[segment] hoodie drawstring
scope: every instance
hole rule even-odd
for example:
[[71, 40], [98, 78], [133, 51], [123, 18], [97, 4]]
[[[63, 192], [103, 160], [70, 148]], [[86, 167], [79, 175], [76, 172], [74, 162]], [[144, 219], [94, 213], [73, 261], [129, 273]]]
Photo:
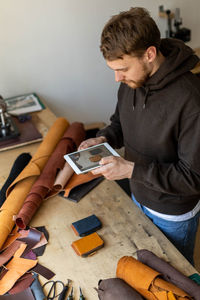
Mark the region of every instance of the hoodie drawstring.
[[133, 101], [133, 105], [132, 103], [133, 112], [135, 108], [135, 100], [136, 94], [136, 90], [134, 90]]
[[144, 98], [143, 109], [147, 108], [146, 107], [147, 99], [149, 91], [149, 88], [146, 88], [145, 91], [145, 96]]
[[[147, 100], [149, 91], [150, 89], [149, 88], [145, 88], [145, 94], [144, 98], [143, 109], [147, 108], [146, 107]], [[133, 103], [132, 106], [134, 112], [135, 106], [136, 92], [136, 90], [134, 90], [133, 101]]]

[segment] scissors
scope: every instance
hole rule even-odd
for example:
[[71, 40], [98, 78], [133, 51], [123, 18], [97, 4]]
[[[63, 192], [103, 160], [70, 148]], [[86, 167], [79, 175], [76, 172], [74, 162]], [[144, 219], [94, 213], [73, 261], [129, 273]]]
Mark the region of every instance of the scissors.
[[[63, 282], [59, 280], [55, 281], [53, 280], [49, 280], [51, 281], [47, 281], [42, 287], [43, 289], [48, 286], [49, 288], [48, 293], [46, 297], [47, 300], [52, 300], [59, 296], [63, 291], [65, 287], [65, 286]], [[57, 294], [57, 290], [59, 291]]]

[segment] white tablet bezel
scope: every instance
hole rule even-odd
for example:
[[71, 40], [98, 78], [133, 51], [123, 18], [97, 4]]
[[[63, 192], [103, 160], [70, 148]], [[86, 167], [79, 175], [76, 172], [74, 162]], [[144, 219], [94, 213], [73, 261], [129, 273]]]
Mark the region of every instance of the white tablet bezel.
[[104, 146], [109, 150], [110, 154], [111, 155], [120, 157], [118, 156], [120, 156], [109, 144], [105, 142], [85, 149], [77, 151], [64, 155], [64, 158], [74, 170], [76, 174], [83, 174], [88, 172], [101, 166], [99, 165], [91, 167], [89, 166], [87, 167], [89, 168], [83, 171], [79, 168], [78, 167], [74, 161], [72, 160], [70, 156], [76, 154], [76, 153], [80, 153], [84, 151], [87, 151], [91, 149], [98, 148], [98, 147], [103, 145]]

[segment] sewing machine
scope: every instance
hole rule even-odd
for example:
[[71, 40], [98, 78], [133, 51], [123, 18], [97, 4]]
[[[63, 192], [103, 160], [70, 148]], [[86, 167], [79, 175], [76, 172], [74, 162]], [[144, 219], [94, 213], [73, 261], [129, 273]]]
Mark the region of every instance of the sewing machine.
[[7, 106], [5, 102], [1, 96], [0, 97], [0, 142], [3, 141], [14, 138], [21, 134], [20, 133], [14, 121], [11, 116], [7, 113]]
[[[179, 39], [185, 42], [189, 42], [191, 39], [191, 30], [187, 28], [183, 27], [179, 27], [182, 25], [182, 19], [180, 16], [180, 8], [176, 8], [174, 13], [170, 10], [164, 10], [164, 6], [160, 4], [159, 9], [159, 16], [167, 19], [167, 24], [166, 37], [169, 38], [174, 38]], [[174, 19], [174, 28], [175, 30], [172, 29], [172, 19]]]

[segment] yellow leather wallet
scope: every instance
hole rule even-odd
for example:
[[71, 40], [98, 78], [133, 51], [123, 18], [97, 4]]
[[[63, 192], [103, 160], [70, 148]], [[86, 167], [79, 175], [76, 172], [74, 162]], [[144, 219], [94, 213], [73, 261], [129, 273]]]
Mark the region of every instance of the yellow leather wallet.
[[104, 242], [99, 235], [95, 232], [91, 234], [73, 242], [71, 245], [74, 250], [79, 256], [86, 257], [97, 250], [103, 247], [104, 243]]

